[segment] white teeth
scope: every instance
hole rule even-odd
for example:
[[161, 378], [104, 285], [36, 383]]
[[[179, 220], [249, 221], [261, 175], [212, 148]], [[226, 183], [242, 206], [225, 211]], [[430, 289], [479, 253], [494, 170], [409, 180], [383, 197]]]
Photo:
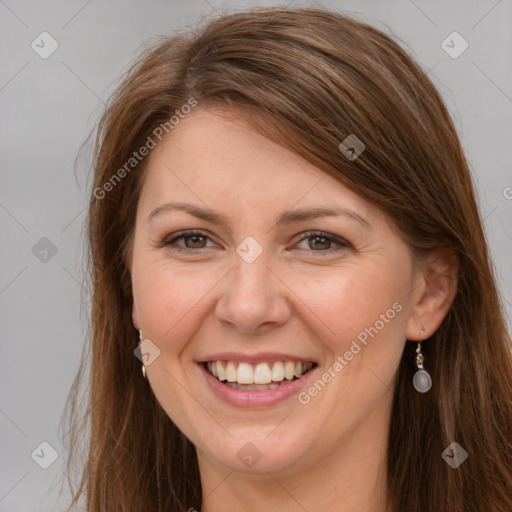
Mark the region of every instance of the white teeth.
[[272, 381], [282, 381], [284, 378], [284, 366], [282, 362], [279, 361], [274, 363], [272, 370], [272, 376], [271, 374]]
[[[231, 384], [237, 389], [271, 389], [276, 386], [285, 379], [289, 381], [299, 378], [313, 367], [313, 363], [292, 362], [292, 361], [283, 362], [279, 361], [272, 363], [263, 362], [254, 365], [245, 362], [237, 363], [233, 361], [209, 361], [206, 366], [208, 371], [220, 381], [226, 381]], [[244, 385], [239, 388], [236, 386], [239, 384]]]
[[240, 384], [254, 384], [253, 375], [253, 370], [252, 366], [248, 363], [239, 363], [238, 368], [236, 381]]
[[219, 362], [213, 362], [213, 366], [216, 366], [217, 370], [217, 377], [220, 381], [224, 381], [227, 380], [226, 373], [226, 371], [222, 363], [223, 362], [217, 361]]
[[254, 370], [253, 380], [254, 384], [268, 384], [272, 382], [272, 376], [269, 365], [266, 363], [257, 364]]
[[236, 382], [237, 380], [237, 372], [235, 364], [232, 360], [227, 363], [226, 372], [226, 379], [230, 382]]
[[295, 374], [295, 364], [292, 362], [286, 362], [284, 366], [284, 374], [285, 378], [289, 380], [293, 379], [293, 378]]

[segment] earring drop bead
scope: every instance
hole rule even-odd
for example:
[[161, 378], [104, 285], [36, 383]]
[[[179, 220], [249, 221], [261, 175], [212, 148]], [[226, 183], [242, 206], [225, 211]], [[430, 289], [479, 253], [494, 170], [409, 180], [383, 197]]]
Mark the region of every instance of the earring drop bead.
[[413, 381], [413, 385], [416, 390], [421, 393], [424, 393], [430, 390], [432, 386], [432, 380], [428, 372], [424, 370], [419, 370], [414, 374]]
[[421, 393], [427, 392], [431, 389], [432, 385], [432, 380], [430, 375], [424, 368], [424, 357], [421, 351], [421, 342], [418, 342], [418, 346], [416, 349], [416, 364], [418, 369], [413, 377], [413, 385], [416, 390]]

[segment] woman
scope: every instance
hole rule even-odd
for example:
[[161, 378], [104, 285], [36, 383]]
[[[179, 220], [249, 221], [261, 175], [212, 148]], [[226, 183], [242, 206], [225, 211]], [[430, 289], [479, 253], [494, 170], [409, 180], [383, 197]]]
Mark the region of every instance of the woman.
[[[98, 129], [94, 181], [89, 214], [92, 309], [88, 455], [74, 502], [84, 495], [89, 511], [341, 510], [365, 512], [512, 511], [512, 371], [511, 350], [465, 157], [445, 105], [427, 76], [395, 42], [373, 27], [321, 9], [256, 9], [217, 18], [199, 30], [159, 40], [134, 65], [111, 101]], [[79, 430], [71, 430], [70, 469]], [[69, 402], [74, 413], [79, 375]]]

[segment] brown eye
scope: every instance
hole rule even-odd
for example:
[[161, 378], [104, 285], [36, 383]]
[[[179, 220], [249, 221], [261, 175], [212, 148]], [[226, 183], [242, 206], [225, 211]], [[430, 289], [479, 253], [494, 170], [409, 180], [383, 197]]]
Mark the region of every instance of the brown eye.
[[[176, 250], [198, 249], [209, 248], [206, 243], [209, 238], [205, 233], [193, 231], [179, 233], [177, 236], [176, 236], [163, 242], [162, 246], [166, 246]], [[182, 239], [186, 242], [184, 244], [178, 244], [177, 241]]]
[[309, 246], [313, 249], [329, 249], [332, 242], [327, 238], [325, 237], [321, 237], [314, 235], [316, 236], [310, 237], [307, 239], [311, 242], [309, 242]]
[[201, 235], [187, 235], [182, 237], [185, 240], [191, 241], [189, 245], [186, 241], [185, 245], [189, 248], [201, 248], [205, 246], [205, 244], [206, 238]]
[[352, 248], [350, 244], [344, 240], [329, 234], [322, 232], [309, 232], [301, 239], [300, 243], [307, 241], [308, 246], [304, 249], [310, 249], [309, 252], [328, 253], [336, 252], [350, 248]]

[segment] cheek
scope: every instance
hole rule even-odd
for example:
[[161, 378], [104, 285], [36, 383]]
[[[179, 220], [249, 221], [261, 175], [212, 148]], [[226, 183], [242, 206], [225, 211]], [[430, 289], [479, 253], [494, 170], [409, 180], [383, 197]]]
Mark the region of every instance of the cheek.
[[346, 268], [326, 279], [317, 279], [309, 284], [303, 284], [302, 292], [308, 297], [307, 306], [303, 311], [309, 318], [303, 321], [308, 324], [320, 345], [328, 354], [318, 379], [326, 382], [325, 387], [328, 391], [324, 393], [324, 384], [316, 382], [307, 389], [301, 399], [310, 401], [312, 414], [321, 416], [326, 410], [333, 411], [327, 425], [337, 432], [350, 427], [351, 422], [377, 407], [388, 393], [401, 358], [404, 342], [406, 307], [404, 300], [408, 292], [406, 280], [398, 282], [395, 277], [402, 274], [383, 270], [380, 266], [363, 268]]
[[306, 279], [303, 275], [295, 276], [292, 288], [301, 301], [301, 308], [304, 322], [313, 328], [313, 335], [320, 339], [322, 343], [339, 353], [349, 349], [351, 342], [361, 334], [360, 338], [364, 340], [365, 334], [369, 337], [367, 330], [377, 325], [377, 330], [391, 334], [400, 330], [403, 322], [397, 321], [400, 316], [398, 309], [403, 310], [402, 300], [405, 295], [405, 283], [397, 282], [395, 273], [377, 266], [354, 266], [330, 272], [325, 278]]
[[197, 316], [208, 302], [208, 292], [213, 289], [219, 278], [214, 272], [206, 270], [202, 272], [190, 265], [186, 266], [164, 260], [160, 257], [142, 256], [138, 261], [134, 260], [132, 283], [135, 304], [139, 321], [143, 329], [144, 336], [150, 338], [162, 349], [169, 354], [181, 352], [197, 328]]
[[[333, 411], [336, 427], [348, 421], [345, 416], [356, 418], [364, 410], [372, 410], [388, 392], [399, 364], [404, 344], [406, 309], [404, 299], [408, 292], [406, 278], [399, 282], [395, 277], [407, 275], [394, 268], [385, 270], [382, 265], [354, 265], [330, 274], [329, 278], [302, 282], [304, 296], [308, 297], [304, 314], [309, 318], [303, 322], [310, 327], [312, 339], [316, 339], [325, 352], [323, 373], [318, 378], [328, 382], [329, 393], [317, 392], [321, 397], [316, 400], [317, 390], [323, 389], [322, 385], [313, 384], [314, 389], [306, 390], [308, 397], [312, 397], [311, 408], [319, 414], [326, 408]], [[404, 272], [407, 266], [402, 261]]]
[[188, 289], [180, 275], [161, 263], [150, 258], [141, 258], [134, 262], [132, 278], [134, 300], [139, 320], [145, 336], [155, 341], [162, 340], [173, 327], [179, 317], [184, 316], [188, 304], [187, 297]]

